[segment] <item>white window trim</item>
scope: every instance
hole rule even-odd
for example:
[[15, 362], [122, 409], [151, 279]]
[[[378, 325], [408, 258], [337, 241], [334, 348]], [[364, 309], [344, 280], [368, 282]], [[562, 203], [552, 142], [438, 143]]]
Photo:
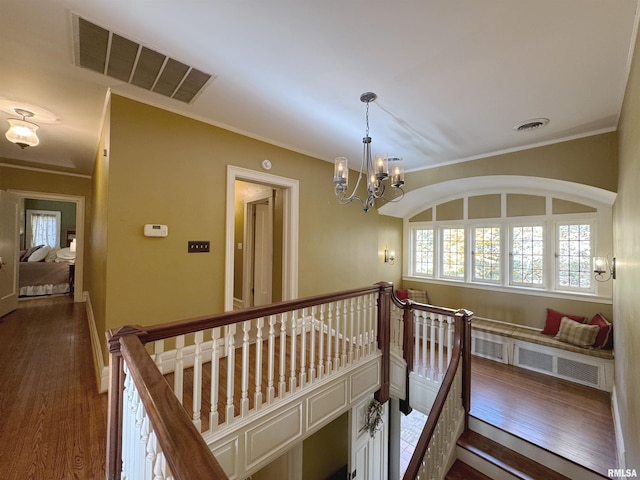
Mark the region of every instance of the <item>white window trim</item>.
[[[506, 217], [506, 192], [467, 192], [467, 196], [463, 197], [465, 207], [468, 197], [488, 193], [498, 193], [502, 195], [501, 217], [494, 217], [482, 219], [468, 219], [466, 207], [463, 220], [447, 221], [436, 221], [436, 204], [426, 205], [420, 211], [432, 208], [434, 220], [422, 222], [409, 222], [410, 215], [404, 219], [405, 247], [410, 254], [404, 255], [403, 280], [420, 281], [447, 285], [464, 283], [464, 287], [572, 299], [579, 298], [587, 301], [610, 302], [613, 290], [612, 282], [592, 282], [593, 288], [588, 290], [560, 288], [557, 281], [557, 224], [590, 223], [592, 230], [591, 256], [612, 256], [613, 249], [612, 234], [612, 210], [610, 205], [587, 201], [583, 198], [573, 198], [567, 195], [558, 195], [537, 191], [518, 192], [546, 197], [546, 213], [542, 215], [515, 217]], [[544, 226], [545, 257], [543, 285], [511, 284], [510, 225], [517, 224], [540, 224]], [[498, 283], [473, 280], [472, 238], [474, 226], [500, 225], [502, 233], [501, 239], [502, 257], [502, 280]], [[448, 227], [459, 228], [461, 225], [466, 231], [466, 251], [465, 280], [454, 278], [440, 276], [440, 227]], [[434, 276], [418, 274], [414, 271], [413, 230], [418, 229], [434, 229]], [[572, 214], [551, 214], [552, 198], [558, 198], [588, 205], [597, 211]], [[452, 196], [436, 203], [454, 200]]]
[[561, 219], [556, 218], [553, 222], [553, 246], [554, 250], [552, 255], [553, 265], [553, 287], [554, 291], [585, 293], [596, 293], [596, 281], [594, 276], [591, 277], [590, 288], [561, 287], [559, 283], [559, 241], [558, 230], [561, 225], [571, 225], [586, 224], [590, 225], [591, 230], [590, 237], [590, 245], [591, 259], [595, 256], [594, 252], [596, 251], [596, 243], [595, 239], [597, 230], [595, 216], [592, 214], [582, 214], [578, 215], [571, 215]]
[[[409, 264], [412, 274], [422, 278], [434, 278], [436, 273], [437, 268], [435, 255], [437, 239], [437, 233], [434, 227], [429, 223], [422, 222], [412, 225], [411, 229], [410, 246], [411, 257], [409, 260]], [[416, 262], [416, 232], [419, 230], [430, 230], [432, 234], [432, 239], [434, 247], [434, 250], [432, 254], [432, 259], [433, 270], [431, 274], [417, 273], [415, 268]]]
[[[495, 285], [502, 285], [504, 279], [505, 239], [505, 230], [503, 222], [498, 219], [488, 219], [488, 222], [475, 222], [468, 224], [468, 238], [470, 258], [470, 270], [469, 274], [471, 283]], [[499, 228], [500, 232], [500, 278], [497, 280], [491, 280], [476, 278], [475, 275], [476, 268], [475, 239], [475, 230], [478, 228]]]

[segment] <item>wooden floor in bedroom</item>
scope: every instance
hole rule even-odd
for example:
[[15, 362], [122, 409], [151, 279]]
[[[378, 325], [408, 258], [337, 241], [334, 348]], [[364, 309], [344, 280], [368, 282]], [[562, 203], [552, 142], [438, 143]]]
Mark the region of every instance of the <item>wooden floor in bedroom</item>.
[[0, 318], [0, 337], [2, 344], [0, 351], [0, 477], [4, 480], [45, 479], [49, 480], [88, 479], [105, 479], [107, 394], [98, 394], [93, 367], [90, 338], [84, 302], [74, 304], [69, 296], [48, 298], [20, 301], [18, 310]]
[[608, 469], [617, 467], [615, 435], [612, 414], [610, 393], [521, 368], [476, 357], [472, 358], [471, 414], [477, 418], [601, 474], [606, 474]]

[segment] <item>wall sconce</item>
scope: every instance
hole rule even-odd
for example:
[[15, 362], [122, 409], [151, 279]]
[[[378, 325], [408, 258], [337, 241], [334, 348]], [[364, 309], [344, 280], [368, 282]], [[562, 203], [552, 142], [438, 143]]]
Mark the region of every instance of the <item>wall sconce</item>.
[[395, 263], [395, 252], [392, 250], [385, 249], [384, 254], [385, 255], [384, 259], [385, 263], [392, 265]]
[[602, 282], [607, 281], [610, 279], [616, 279], [616, 260], [614, 256], [611, 261], [605, 257], [593, 257], [593, 267], [596, 281]]

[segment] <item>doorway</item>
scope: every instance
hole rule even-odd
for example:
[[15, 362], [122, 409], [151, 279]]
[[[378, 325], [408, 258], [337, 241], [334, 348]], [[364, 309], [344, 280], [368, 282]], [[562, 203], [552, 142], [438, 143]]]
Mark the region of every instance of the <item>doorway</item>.
[[[298, 181], [296, 180], [234, 166], [228, 166], [227, 175], [226, 255], [225, 311], [277, 301], [297, 298], [298, 232]], [[259, 292], [256, 300], [256, 286], [264, 290]]]
[[[64, 216], [69, 218], [62, 221], [60, 225], [59, 240], [60, 246], [66, 248], [70, 248], [71, 241], [75, 239], [74, 250], [75, 250], [73, 266], [73, 296], [74, 302], [80, 302], [84, 301], [83, 294], [83, 263], [84, 231], [84, 197], [69, 195], [16, 190], [9, 190], [9, 192], [18, 197], [22, 209], [26, 210], [25, 205], [38, 205], [54, 204], [70, 206], [73, 213]], [[21, 232], [21, 243], [26, 237], [26, 231]], [[67, 208], [61, 207], [64, 211]]]

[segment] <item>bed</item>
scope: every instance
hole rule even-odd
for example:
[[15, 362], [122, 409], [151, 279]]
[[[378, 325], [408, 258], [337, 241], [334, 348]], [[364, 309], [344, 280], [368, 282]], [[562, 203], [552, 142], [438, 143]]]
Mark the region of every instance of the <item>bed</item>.
[[[69, 273], [70, 265], [75, 258], [75, 254], [71, 255], [68, 248], [66, 249], [50, 249], [46, 253], [43, 251], [38, 252], [35, 256], [27, 256], [27, 260], [21, 260], [19, 264], [19, 297], [26, 297], [61, 294], [65, 294], [70, 292], [70, 277]], [[42, 247], [46, 249], [49, 247]]]

